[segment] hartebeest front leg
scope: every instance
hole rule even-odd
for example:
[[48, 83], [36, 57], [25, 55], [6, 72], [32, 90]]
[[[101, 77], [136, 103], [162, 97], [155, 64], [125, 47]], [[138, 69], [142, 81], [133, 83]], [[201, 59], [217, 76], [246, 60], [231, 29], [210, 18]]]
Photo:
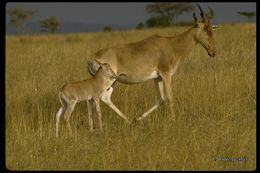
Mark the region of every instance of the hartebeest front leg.
[[160, 98], [157, 104], [155, 105], [146, 112], [141, 116], [136, 118], [135, 120], [141, 120], [148, 116], [151, 113], [155, 110], [166, 101], [167, 98], [169, 104], [171, 113], [173, 117], [173, 120], [175, 120], [175, 115], [173, 107], [172, 89], [171, 86], [171, 75], [169, 74], [162, 76], [162, 80], [160, 79], [156, 79], [155, 81], [157, 94]]
[[139, 120], [137, 121], [144, 119], [146, 117], [155, 110], [161, 105], [163, 104], [166, 99], [165, 92], [165, 87], [163, 82], [161, 78], [157, 78], [159, 79], [155, 79], [155, 86], [158, 100], [156, 105], [155, 105], [142, 115], [141, 116], [136, 118], [135, 120]]
[[165, 92], [168, 100], [168, 104], [170, 108], [171, 115], [173, 116], [173, 121], [175, 121], [175, 115], [173, 107], [172, 86], [172, 78], [171, 74], [165, 74], [167, 75], [163, 75], [162, 77], [165, 88]]

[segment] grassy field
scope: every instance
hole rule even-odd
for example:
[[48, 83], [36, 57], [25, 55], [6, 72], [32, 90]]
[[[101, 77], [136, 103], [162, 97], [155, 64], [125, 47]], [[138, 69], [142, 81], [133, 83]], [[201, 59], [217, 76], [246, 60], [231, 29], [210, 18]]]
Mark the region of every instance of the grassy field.
[[[58, 90], [65, 82], [81, 80], [90, 77], [87, 71], [87, 61], [90, 55], [102, 48], [140, 40], [154, 34], [169, 36], [177, 34], [187, 29], [186, 27], [167, 28], [163, 29], [135, 30], [123, 32], [115, 32], [80, 34], [69, 34], [22, 36], [6, 36], [6, 120], [5, 124], [6, 132], [6, 165], [8, 169], [15, 170], [254, 170], [256, 166], [256, 26], [252, 24], [238, 24], [234, 25], [224, 25], [214, 33], [217, 52], [216, 58], [209, 58], [205, 50], [200, 45], [196, 49], [193, 56], [186, 59], [181, 63], [173, 79], [174, 105], [177, 121], [172, 122], [169, 107], [162, 106], [141, 122], [128, 125], [108, 107], [102, 102], [101, 106], [103, 118], [104, 132], [96, 130], [91, 134], [88, 130], [87, 104], [84, 102], [77, 104], [71, 118], [71, 125], [75, 136], [69, 137], [64, 121], [61, 121], [60, 140], [55, 139], [55, 115], [60, 106], [58, 98]], [[127, 85], [116, 83], [112, 99], [117, 106], [123, 111], [130, 120], [140, 115], [156, 103], [156, 95], [153, 80], [137, 85]], [[223, 158], [242, 158], [244, 161], [224, 161]], [[93, 123], [97, 124], [96, 118]]]

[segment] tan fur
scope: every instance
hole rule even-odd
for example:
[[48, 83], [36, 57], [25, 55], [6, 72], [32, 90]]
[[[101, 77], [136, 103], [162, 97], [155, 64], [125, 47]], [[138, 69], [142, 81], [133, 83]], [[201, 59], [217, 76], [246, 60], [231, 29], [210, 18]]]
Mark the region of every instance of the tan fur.
[[70, 120], [70, 116], [73, 110], [76, 103], [81, 101], [86, 100], [88, 101], [88, 105], [89, 119], [90, 130], [93, 130], [93, 126], [92, 115], [94, 105], [96, 106], [97, 112], [99, 116], [99, 121], [100, 129], [102, 129], [101, 113], [100, 108], [100, 104], [99, 106], [100, 99], [105, 92], [106, 92], [116, 79], [117, 77], [113, 72], [108, 64], [103, 64], [99, 69], [94, 77], [86, 80], [70, 83], [63, 85], [59, 92], [59, 98], [62, 105], [62, 106], [56, 115], [56, 137], [58, 137], [58, 131], [60, 118], [63, 114], [64, 115], [70, 134], [72, 133], [71, 130], [69, 120]]
[[[176, 36], [170, 37], [165, 37], [157, 35], [152, 36], [140, 41], [106, 49], [101, 50], [93, 55], [89, 62], [89, 66], [88, 66], [90, 74], [94, 75], [96, 70], [99, 66], [97, 62], [98, 61], [102, 63], [108, 63], [116, 74], [124, 74], [119, 76], [117, 80], [122, 83], [129, 84], [140, 83], [154, 78], [156, 86], [162, 81], [163, 83], [158, 91], [161, 95], [160, 100], [157, 104], [158, 105], [164, 101], [162, 95], [166, 95], [166, 97], [172, 104], [171, 77], [177, 69], [178, 64], [192, 53], [197, 43], [204, 47], [210, 56], [215, 57], [215, 49], [212, 30], [212, 27], [208, 19], [206, 18], [199, 22], [194, 17], [196, 24], [186, 31]], [[154, 106], [140, 117], [148, 116], [147, 112], [150, 112], [156, 108], [156, 106]], [[171, 113], [173, 109], [171, 105]]]

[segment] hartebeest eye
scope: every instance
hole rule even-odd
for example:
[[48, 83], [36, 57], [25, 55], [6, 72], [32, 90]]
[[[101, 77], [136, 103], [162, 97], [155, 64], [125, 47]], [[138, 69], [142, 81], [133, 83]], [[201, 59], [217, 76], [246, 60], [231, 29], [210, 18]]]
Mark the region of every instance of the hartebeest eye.
[[214, 30], [218, 28], [218, 26], [216, 25], [212, 25], [212, 30]]
[[203, 30], [204, 31], [210, 34], [212, 33], [212, 26], [208, 25], [204, 25]]
[[207, 32], [209, 31], [209, 27], [205, 25], [204, 25], [203, 29], [206, 33]]

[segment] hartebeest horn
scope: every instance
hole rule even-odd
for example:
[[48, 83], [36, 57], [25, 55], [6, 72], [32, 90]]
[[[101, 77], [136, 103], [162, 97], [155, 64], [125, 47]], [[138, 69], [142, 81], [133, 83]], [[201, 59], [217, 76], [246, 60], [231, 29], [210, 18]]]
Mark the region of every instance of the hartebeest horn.
[[209, 10], [209, 12], [207, 16], [209, 18], [213, 18], [215, 14], [213, 10], [210, 6], [208, 6]]
[[198, 21], [195, 13], [193, 11], [193, 17], [195, 22], [197, 22]]
[[200, 11], [200, 14], [203, 20], [204, 20], [204, 13], [202, 9], [198, 3], [196, 3]]

